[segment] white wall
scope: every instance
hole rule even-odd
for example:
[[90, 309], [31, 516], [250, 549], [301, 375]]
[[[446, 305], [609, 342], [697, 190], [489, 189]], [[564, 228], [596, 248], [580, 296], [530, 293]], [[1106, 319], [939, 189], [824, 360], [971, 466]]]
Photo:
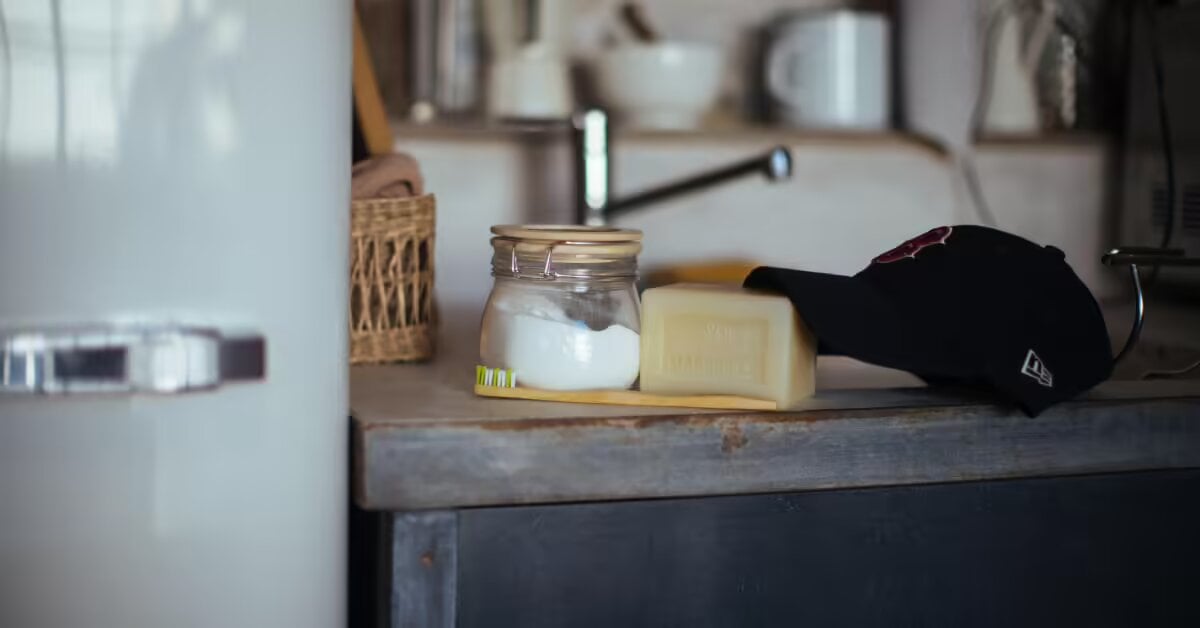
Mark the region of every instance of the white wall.
[[[825, 139], [794, 134], [781, 136], [793, 149], [796, 173], [790, 182], [773, 185], [751, 178], [638, 211], [618, 223], [646, 231], [643, 269], [670, 262], [733, 258], [830, 272], [854, 273], [876, 254], [911, 236], [938, 225], [978, 222], [948, 158], [920, 143], [883, 136], [875, 140]], [[488, 228], [495, 223], [571, 221], [571, 163], [565, 139], [524, 142], [509, 134], [463, 134], [450, 137], [403, 139], [397, 145], [421, 161], [429, 190], [438, 194], [437, 289], [441, 305], [478, 310], [490, 288]], [[1064, 144], [987, 145], [980, 148], [977, 162], [984, 193], [1002, 228], [1063, 250], [1082, 278], [1100, 296], [1110, 295], [1117, 286], [1097, 259], [1109, 245], [1106, 193], [1108, 150], [1098, 141]], [[621, 194], [753, 154], [777, 143], [767, 133], [676, 136], [656, 135], [618, 137], [614, 163], [615, 189]]]

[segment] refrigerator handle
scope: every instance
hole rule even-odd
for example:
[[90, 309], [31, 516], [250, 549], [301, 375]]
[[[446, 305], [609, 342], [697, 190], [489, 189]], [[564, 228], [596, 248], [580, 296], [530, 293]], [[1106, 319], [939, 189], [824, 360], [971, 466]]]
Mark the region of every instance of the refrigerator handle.
[[0, 330], [0, 394], [47, 395], [76, 394], [172, 394], [212, 390], [228, 383], [265, 380], [266, 372], [266, 340], [257, 333], [230, 333], [212, 328], [175, 325], [88, 325], [42, 329]]

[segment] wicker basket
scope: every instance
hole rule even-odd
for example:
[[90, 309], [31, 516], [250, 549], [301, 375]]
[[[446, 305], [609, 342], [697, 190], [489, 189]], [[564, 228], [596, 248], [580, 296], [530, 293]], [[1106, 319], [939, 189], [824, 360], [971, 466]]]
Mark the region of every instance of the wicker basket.
[[378, 363], [423, 360], [433, 356], [436, 321], [433, 294], [434, 267], [435, 197], [428, 194], [412, 198], [356, 200], [352, 202], [351, 231], [350, 358], [352, 364]]

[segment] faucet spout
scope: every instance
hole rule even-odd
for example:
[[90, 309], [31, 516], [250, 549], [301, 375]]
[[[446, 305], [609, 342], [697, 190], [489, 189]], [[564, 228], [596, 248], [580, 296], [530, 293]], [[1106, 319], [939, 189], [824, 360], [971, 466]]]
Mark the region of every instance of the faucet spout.
[[576, 213], [579, 224], [603, 225], [616, 216], [623, 215], [645, 206], [753, 174], [760, 174], [772, 182], [786, 180], [792, 176], [792, 155], [786, 147], [777, 146], [763, 154], [618, 199], [611, 198], [611, 175], [610, 138], [607, 116], [602, 110], [593, 109], [576, 116], [574, 123], [576, 166]]
[[620, 199], [610, 200], [605, 209], [606, 218], [611, 219], [616, 216], [628, 213], [640, 207], [706, 188], [752, 174], [760, 173], [769, 181], [774, 182], [789, 179], [792, 173], [792, 159], [789, 149], [778, 146], [764, 154], [757, 156], [706, 172], [701, 173]]

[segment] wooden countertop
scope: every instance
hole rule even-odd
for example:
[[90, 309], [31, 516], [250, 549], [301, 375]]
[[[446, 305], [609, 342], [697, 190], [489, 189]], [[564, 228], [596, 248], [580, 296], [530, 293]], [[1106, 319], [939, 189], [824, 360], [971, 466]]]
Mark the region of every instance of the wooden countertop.
[[473, 393], [476, 334], [461, 327], [443, 332], [439, 357], [429, 364], [351, 368], [351, 407], [354, 418], [355, 498], [361, 507], [376, 510], [411, 510], [476, 506], [786, 491], [1168, 468], [1200, 467], [1200, 380], [1107, 382], [1081, 399], [1061, 404], [1033, 419], [971, 393], [924, 387], [910, 375], [841, 358], [822, 358], [819, 367], [820, 393], [801, 408], [777, 413], [586, 405], [477, 398]]

